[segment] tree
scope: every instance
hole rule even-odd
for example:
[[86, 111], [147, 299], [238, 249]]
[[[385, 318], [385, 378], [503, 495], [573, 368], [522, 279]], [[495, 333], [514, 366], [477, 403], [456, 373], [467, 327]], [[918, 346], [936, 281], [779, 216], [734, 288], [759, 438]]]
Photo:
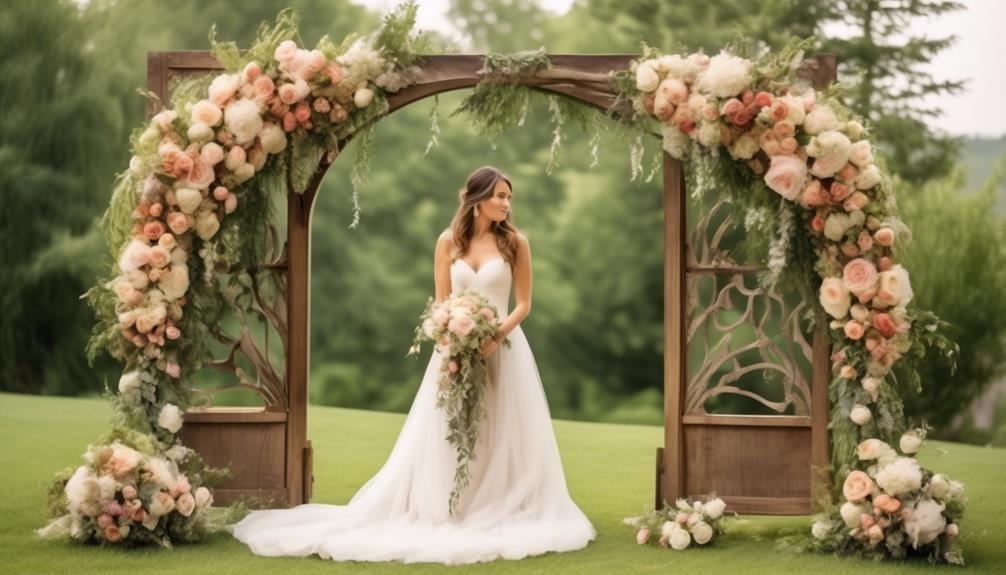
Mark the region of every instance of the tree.
[[848, 37], [827, 37], [822, 40], [822, 49], [838, 55], [840, 81], [849, 84], [849, 103], [855, 111], [872, 122], [875, 135], [893, 172], [914, 183], [948, 175], [958, 159], [959, 140], [930, 127], [926, 122], [942, 112], [924, 102], [924, 97], [959, 93], [963, 87], [963, 81], [937, 79], [925, 68], [937, 55], [952, 45], [957, 36], [930, 37], [910, 32], [911, 23], [924, 18], [933, 18], [962, 9], [963, 5], [953, 0], [832, 0], [827, 22], [852, 30]]

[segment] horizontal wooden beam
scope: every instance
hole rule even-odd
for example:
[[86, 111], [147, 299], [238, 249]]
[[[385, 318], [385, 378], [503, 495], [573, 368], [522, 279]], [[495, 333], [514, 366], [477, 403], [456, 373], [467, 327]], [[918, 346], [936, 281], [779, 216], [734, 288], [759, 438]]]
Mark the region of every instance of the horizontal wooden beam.
[[682, 424], [687, 425], [712, 425], [742, 427], [812, 427], [812, 421], [810, 417], [802, 416], [775, 416], [711, 414], [687, 414], [682, 417]]
[[287, 421], [287, 411], [268, 411], [260, 407], [223, 407], [217, 407], [189, 409], [184, 415], [184, 422], [203, 423], [281, 423]]

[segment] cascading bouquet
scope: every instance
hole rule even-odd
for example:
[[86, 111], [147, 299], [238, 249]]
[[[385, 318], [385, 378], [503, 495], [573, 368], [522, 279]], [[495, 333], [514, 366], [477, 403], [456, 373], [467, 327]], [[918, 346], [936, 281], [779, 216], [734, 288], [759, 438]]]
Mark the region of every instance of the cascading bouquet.
[[664, 548], [670, 547], [676, 550], [685, 550], [693, 541], [700, 545], [707, 545], [723, 532], [722, 522], [725, 503], [722, 499], [714, 497], [704, 502], [678, 499], [674, 507], [665, 502], [662, 509], [650, 511], [641, 516], [623, 518], [622, 522], [637, 529], [637, 543], [641, 545], [651, 542], [651, 534], [660, 532], [659, 545]]
[[[447, 440], [457, 448], [457, 466], [455, 474], [455, 484], [449, 499], [450, 515], [454, 516], [462, 492], [467, 488], [469, 480], [469, 462], [475, 459], [474, 449], [478, 438], [479, 426], [485, 415], [484, 391], [489, 379], [487, 366], [480, 347], [489, 339], [495, 337], [501, 323], [496, 308], [482, 295], [470, 290], [461, 290], [438, 304], [430, 297], [423, 313], [408, 355], [418, 355], [422, 341], [433, 341], [444, 358], [441, 364], [438, 381], [437, 407], [443, 410], [448, 426]], [[502, 343], [509, 346], [511, 341], [504, 339]]]

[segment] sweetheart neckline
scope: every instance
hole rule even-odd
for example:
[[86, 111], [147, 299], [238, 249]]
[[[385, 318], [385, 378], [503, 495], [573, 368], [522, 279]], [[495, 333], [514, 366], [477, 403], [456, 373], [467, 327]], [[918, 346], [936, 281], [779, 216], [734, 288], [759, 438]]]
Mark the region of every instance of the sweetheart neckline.
[[459, 257], [457, 260], [465, 264], [474, 274], [478, 275], [482, 270], [486, 268], [488, 264], [495, 260], [499, 260], [506, 261], [502, 256], [497, 256], [489, 259], [480, 266], [478, 270], [474, 268], [464, 259]]

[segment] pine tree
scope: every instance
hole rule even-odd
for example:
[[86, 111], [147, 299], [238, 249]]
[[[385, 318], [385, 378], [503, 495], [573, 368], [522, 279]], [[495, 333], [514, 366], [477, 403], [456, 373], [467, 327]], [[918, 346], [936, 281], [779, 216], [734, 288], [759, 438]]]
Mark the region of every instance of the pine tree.
[[959, 93], [963, 87], [963, 81], [937, 79], [925, 68], [937, 55], [952, 45], [957, 36], [930, 37], [910, 31], [912, 23], [921, 19], [931, 19], [962, 9], [963, 5], [953, 0], [832, 0], [826, 21], [850, 29], [850, 36], [823, 39], [822, 50], [838, 54], [839, 79], [850, 86], [849, 103], [857, 112], [872, 121], [876, 139], [881, 145], [892, 170], [906, 180], [917, 183], [949, 174], [958, 158], [959, 140], [929, 126], [927, 122], [942, 112], [923, 101], [928, 96]]

